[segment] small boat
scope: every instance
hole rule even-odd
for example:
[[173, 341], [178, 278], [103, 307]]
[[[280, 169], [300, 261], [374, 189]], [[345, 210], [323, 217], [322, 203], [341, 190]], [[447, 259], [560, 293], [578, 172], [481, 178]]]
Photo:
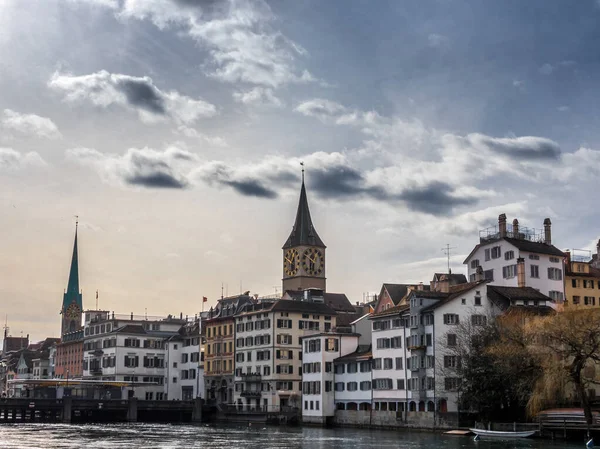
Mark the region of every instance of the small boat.
[[469, 428], [470, 431], [476, 434], [476, 436], [488, 438], [510, 439], [519, 438], [527, 438], [533, 436], [536, 432], [536, 430], [515, 432], [516, 431], [494, 431], [481, 429]]

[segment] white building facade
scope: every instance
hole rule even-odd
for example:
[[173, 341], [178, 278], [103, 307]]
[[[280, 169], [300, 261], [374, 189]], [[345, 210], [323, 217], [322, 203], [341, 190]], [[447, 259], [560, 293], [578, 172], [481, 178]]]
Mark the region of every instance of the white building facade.
[[302, 359], [302, 422], [321, 424], [329, 424], [333, 419], [336, 410], [334, 386], [334, 360], [338, 358], [354, 352], [357, 348], [360, 335], [356, 334], [328, 332], [307, 336], [302, 339], [303, 346]]
[[[544, 220], [544, 230], [542, 231], [521, 227], [516, 218], [511, 226], [507, 224], [505, 214], [500, 214], [497, 227], [490, 228], [480, 232], [480, 242], [463, 262], [467, 265], [468, 276], [470, 281], [474, 281], [478, 270], [482, 271], [484, 277], [492, 285], [512, 287], [532, 287], [554, 300], [557, 305], [564, 302], [564, 262], [567, 255], [551, 244], [551, 223], [549, 218]], [[517, 273], [519, 258], [525, 263], [524, 284], [519, 285]]]

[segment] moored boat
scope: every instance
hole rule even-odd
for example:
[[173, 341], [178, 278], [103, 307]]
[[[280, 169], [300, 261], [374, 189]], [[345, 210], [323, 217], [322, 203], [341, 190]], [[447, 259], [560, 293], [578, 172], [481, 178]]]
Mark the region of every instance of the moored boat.
[[523, 438], [527, 438], [533, 436], [536, 432], [536, 430], [528, 431], [518, 431], [520, 432], [512, 431], [493, 431], [489, 430], [481, 429], [470, 428], [469, 430], [474, 433], [479, 437], [494, 438], [506, 439]]

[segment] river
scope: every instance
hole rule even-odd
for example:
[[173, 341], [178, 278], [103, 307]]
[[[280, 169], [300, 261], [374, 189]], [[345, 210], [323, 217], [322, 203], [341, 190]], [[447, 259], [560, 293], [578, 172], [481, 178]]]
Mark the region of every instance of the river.
[[459, 449], [465, 448], [496, 449], [582, 448], [585, 444], [569, 444], [560, 441], [554, 442], [546, 440], [484, 441], [475, 442], [472, 437], [451, 436], [419, 432], [387, 431], [340, 428], [336, 429], [271, 427], [238, 427], [228, 426], [143, 424], [77, 425], [49, 424], [1, 424], [0, 429], [0, 448], [7, 449], [101, 448], [120, 449], [148, 448], [164, 449], [187, 448], [268, 449], [346, 449], [389, 448], [416, 449], [428, 448]]

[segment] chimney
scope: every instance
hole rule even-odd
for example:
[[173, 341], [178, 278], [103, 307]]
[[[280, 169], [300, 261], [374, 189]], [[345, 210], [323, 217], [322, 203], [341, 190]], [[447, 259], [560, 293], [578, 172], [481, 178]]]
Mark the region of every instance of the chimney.
[[513, 238], [519, 238], [519, 223], [517, 218], [516, 217], [513, 221]]
[[478, 266], [476, 269], [475, 277], [475, 281], [479, 282], [484, 280], [484, 273], [483, 268], [482, 266]]
[[133, 321], [133, 312], [131, 312], [130, 319], [131, 320]]
[[544, 243], [548, 245], [551, 245], [551, 222], [550, 218], [545, 218], [543, 223], [544, 225]]
[[498, 220], [499, 234], [500, 238], [502, 238], [506, 237], [506, 214], [503, 213], [499, 215]]
[[420, 282], [417, 287], [417, 290], [422, 291], [423, 291], [424, 285], [423, 287], [423, 282]]
[[526, 286], [525, 267], [525, 259], [521, 257], [520, 256], [517, 260], [517, 276], [518, 288], [522, 288]]

